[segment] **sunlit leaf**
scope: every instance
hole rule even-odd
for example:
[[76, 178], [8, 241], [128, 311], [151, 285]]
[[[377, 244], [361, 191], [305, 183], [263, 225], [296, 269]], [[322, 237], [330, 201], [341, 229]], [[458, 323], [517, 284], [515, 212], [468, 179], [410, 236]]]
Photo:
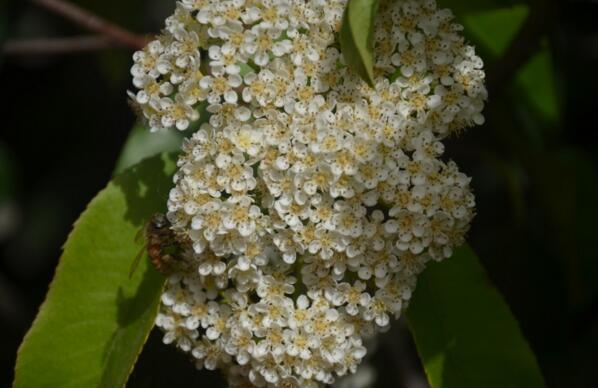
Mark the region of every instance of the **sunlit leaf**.
[[163, 211], [174, 168], [173, 156], [160, 155], [145, 160], [117, 177], [92, 200], [75, 225], [64, 247], [64, 251], [45, 301], [18, 351], [14, 388], [61, 387], [123, 387], [153, 324], [164, 279], [143, 259], [132, 279], [128, 277], [130, 266], [141, 246], [134, 242], [135, 236], [154, 212]]
[[[209, 104], [202, 102], [196, 108], [200, 116], [199, 120], [190, 123], [189, 127], [183, 131], [172, 129], [165, 129], [155, 132], [151, 132], [145, 119], [139, 121], [131, 130], [120, 154], [115, 167], [114, 173], [117, 174], [134, 165], [144, 159], [160, 153], [176, 152], [180, 151], [183, 140], [197, 131], [203, 123], [207, 122], [211, 114], [205, 110]], [[246, 74], [248, 70], [247, 66], [241, 66], [241, 75]]]
[[465, 246], [456, 251], [453, 257], [442, 262], [430, 264], [420, 277], [412, 303], [407, 312], [408, 321], [427, 375], [432, 388], [543, 388], [545, 384], [534, 356], [523, 336], [518, 324], [501, 296], [491, 284], [473, 251]]
[[164, 152], [173, 152], [179, 150], [183, 139], [186, 133], [181, 131], [169, 130], [153, 133], [144, 125], [139, 123], [132, 128], [130, 133], [120, 154], [113, 173], [117, 174], [138, 163], [145, 158]]
[[373, 52], [374, 44], [374, 24], [378, 6], [378, 0], [349, 0], [346, 7], [340, 32], [340, 38], [341, 50], [344, 58], [349, 67], [365, 81], [369, 85], [373, 87], [374, 83], [374, 56]]

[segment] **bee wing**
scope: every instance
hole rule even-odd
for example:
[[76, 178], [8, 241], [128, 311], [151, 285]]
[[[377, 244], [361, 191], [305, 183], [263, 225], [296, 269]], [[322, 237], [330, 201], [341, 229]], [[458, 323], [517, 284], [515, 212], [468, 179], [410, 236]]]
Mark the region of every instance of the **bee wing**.
[[142, 242], [145, 237], [145, 233], [146, 227], [143, 227], [139, 229], [134, 238], [134, 242], [138, 244]]
[[146, 245], [139, 250], [139, 251], [131, 264], [131, 266], [129, 272], [129, 278], [131, 278], [135, 272], [139, 264], [142, 257], [146, 250]]

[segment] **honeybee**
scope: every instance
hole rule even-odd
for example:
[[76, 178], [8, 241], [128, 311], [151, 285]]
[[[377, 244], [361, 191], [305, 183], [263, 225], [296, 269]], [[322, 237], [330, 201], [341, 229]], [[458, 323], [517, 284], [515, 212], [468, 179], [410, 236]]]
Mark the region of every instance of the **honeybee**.
[[175, 238], [174, 232], [170, 228], [171, 224], [164, 214], [157, 213], [152, 216], [143, 229], [140, 230], [135, 239], [138, 243], [144, 237], [146, 243], [136, 256], [130, 268], [129, 277], [133, 275], [144, 253], [147, 252], [150, 261], [158, 271], [165, 275], [169, 275], [174, 269], [177, 263], [180, 259], [180, 250], [179, 245]]

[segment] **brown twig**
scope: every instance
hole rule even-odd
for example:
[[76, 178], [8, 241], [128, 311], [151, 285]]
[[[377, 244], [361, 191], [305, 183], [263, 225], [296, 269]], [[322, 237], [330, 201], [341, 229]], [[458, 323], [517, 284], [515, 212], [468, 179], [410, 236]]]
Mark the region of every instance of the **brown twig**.
[[103, 19], [75, 5], [62, 0], [30, 0], [34, 3], [66, 18], [88, 30], [95, 32], [104, 36], [121, 45], [135, 49], [140, 49], [144, 47], [149, 40], [145, 37], [132, 33], [121, 27]]
[[123, 46], [104, 36], [80, 36], [82, 37], [62, 38], [48, 38], [20, 39], [10, 40], [6, 42], [2, 48], [3, 54], [8, 55], [68, 54], [116, 48], [122, 48]]

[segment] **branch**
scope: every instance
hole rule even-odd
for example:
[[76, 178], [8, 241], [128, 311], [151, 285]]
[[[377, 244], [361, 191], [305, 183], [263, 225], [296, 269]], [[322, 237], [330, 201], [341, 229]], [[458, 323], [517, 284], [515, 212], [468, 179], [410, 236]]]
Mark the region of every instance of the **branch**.
[[5, 55], [24, 55], [65, 54], [94, 51], [125, 47], [103, 36], [81, 36], [83, 37], [62, 38], [17, 39], [9, 40], [2, 46], [2, 53]]
[[119, 26], [105, 20], [75, 5], [62, 0], [31, 0], [32, 2], [53, 12], [70, 20], [86, 29], [97, 33], [109, 38], [114, 42], [124, 46], [132, 48], [137, 50], [143, 48], [148, 42], [148, 38], [130, 32]]

